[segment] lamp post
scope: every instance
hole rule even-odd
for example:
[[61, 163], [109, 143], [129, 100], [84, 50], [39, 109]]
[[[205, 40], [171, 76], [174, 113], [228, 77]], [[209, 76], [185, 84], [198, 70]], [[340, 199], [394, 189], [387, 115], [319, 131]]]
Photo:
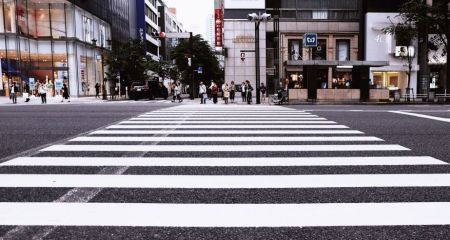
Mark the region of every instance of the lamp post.
[[272, 18], [270, 14], [264, 13], [250, 13], [252, 14], [248, 14], [247, 19], [250, 21], [255, 22], [255, 61], [256, 89], [256, 103], [258, 104], [262, 103], [260, 101], [260, 56], [259, 35], [259, 31], [260, 23], [269, 21]]

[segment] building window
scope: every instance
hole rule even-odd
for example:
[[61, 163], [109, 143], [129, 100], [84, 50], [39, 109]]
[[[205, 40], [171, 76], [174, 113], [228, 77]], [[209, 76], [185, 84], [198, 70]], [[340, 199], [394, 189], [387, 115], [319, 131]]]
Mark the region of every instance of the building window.
[[83, 16], [83, 25], [84, 41], [87, 42], [91, 42], [93, 34], [93, 32], [92, 19], [89, 18], [85, 16]]
[[314, 58], [311, 60], [327, 60], [327, 46], [326, 39], [320, 39], [319, 38], [317, 47], [312, 49], [312, 54], [313, 54], [312, 58]]
[[99, 27], [99, 43], [101, 47], [105, 47], [106, 45], [106, 28], [105, 26], [100, 24]]
[[336, 60], [341, 61], [349, 61], [350, 59], [350, 40], [344, 40], [338, 39], [340, 40], [336, 40]]
[[328, 11], [312, 11], [312, 18], [315, 19], [328, 19]]
[[302, 40], [295, 39], [290, 39], [289, 41], [288, 39], [289, 56], [289, 60], [303, 60], [303, 49], [302, 44], [303, 46]]

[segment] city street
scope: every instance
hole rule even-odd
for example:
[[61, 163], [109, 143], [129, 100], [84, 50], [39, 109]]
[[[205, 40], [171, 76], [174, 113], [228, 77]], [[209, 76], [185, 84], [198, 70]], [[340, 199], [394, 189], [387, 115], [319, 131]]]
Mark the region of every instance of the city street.
[[127, 101], [108, 103], [18, 106], [0, 106], [0, 224], [0, 239], [448, 239], [450, 233], [450, 107], [446, 105], [292, 105], [280, 106], [233, 104], [202, 105], [190, 102], [181, 104]]

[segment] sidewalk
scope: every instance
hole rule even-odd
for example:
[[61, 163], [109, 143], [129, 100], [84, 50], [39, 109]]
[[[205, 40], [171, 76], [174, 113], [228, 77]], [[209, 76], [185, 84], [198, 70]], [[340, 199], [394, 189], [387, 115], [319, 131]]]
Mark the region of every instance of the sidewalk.
[[[56, 96], [54, 97], [47, 97], [47, 104], [72, 104], [88, 102], [96, 102], [100, 103], [106, 101], [99, 98], [91, 97], [73, 98], [72, 97], [68, 103], [68, 100], [64, 99], [64, 102], [61, 102], [62, 98], [61, 96]], [[42, 104], [41, 99], [40, 97], [32, 96], [31, 96], [29, 102], [25, 102], [26, 98], [27, 97], [18, 97], [17, 100], [17, 104], [13, 104], [9, 97], [0, 97], [0, 106], [9, 105], [13, 106], [16, 105], [40, 105]]]

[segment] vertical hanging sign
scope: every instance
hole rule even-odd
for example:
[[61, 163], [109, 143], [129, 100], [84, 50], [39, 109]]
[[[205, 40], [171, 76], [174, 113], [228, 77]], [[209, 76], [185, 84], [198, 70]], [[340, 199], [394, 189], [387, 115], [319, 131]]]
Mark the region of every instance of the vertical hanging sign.
[[216, 8], [215, 11], [215, 46], [218, 47], [223, 47], [222, 35], [223, 35], [222, 31], [223, 27], [223, 13], [221, 8]]

